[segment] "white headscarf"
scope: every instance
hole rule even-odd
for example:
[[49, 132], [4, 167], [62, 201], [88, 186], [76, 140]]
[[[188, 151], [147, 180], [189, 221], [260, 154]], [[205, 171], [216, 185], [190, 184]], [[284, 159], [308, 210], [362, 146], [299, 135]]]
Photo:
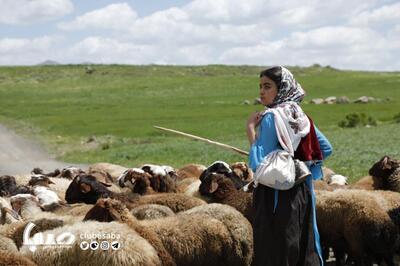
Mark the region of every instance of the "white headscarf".
[[261, 114], [264, 115], [269, 112], [274, 114], [275, 127], [281, 147], [293, 156], [302, 138], [308, 134], [310, 130], [310, 121], [299, 105], [306, 94], [300, 85], [294, 78], [292, 74], [288, 69], [281, 67], [282, 70], [280, 87], [278, 89], [278, 93], [271, 105], [267, 106], [265, 111]]

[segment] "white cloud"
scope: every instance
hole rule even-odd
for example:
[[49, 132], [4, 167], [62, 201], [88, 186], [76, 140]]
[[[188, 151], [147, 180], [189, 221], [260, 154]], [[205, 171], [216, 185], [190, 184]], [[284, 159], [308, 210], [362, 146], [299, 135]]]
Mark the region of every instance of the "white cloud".
[[350, 23], [354, 25], [365, 26], [375, 26], [376, 24], [387, 23], [400, 23], [400, 3], [395, 3], [391, 5], [385, 5], [375, 9], [362, 12], [356, 16], [350, 19]]
[[59, 18], [73, 11], [73, 3], [69, 0], [0, 0], [0, 24], [11, 24], [9, 25], [28, 24], [46, 21], [53, 19]]
[[53, 54], [51, 51], [54, 45], [59, 39], [59, 37], [49, 36], [45, 36], [43, 37], [35, 38], [31, 39], [21, 38], [6, 38], [0, 39], [0, 64], [10, 65], [27, 64], [35, 64], [43, 61], [47, 59], [52, 59]]
[[135, 10], [130, 7], [128, 3], [115, 3], [117, 4], [112, 4], [100, 9], [95, 10], [78, 17], [74, 20], [70, 22], [64, 22], [59, 24], [59, 28], [65, 30], [78, 30], [94, 28], [102, 29], [106, 29], [123, 30], [130, 27], [135, 21], [137, 14]]
[[79, 63], [85, 61], [100, 63], [114, 63], [137, 64], [145, 64], [152, 63], [158, 60], [157, 56], [160, 47], [156, 47], [149, 45], [137, 45], [127, 42], [122, 42], [114, 39], [92, 36], [93, 37], [88, 37], [81, 41], [75, 44], [68, 50], [67, 55], [72, 62]]
[[266, 41], [262, 43], [252, 46], [240, 47], [236, 47], [226, 50], [220, 57], [221, 63], [232, 64], [243, 62], [260, 65], [284, 64], [291, 65], [309, 65], [316, 63], [349, 69], [363, 69], [367, 70], [380, 69], [396, 69], [399, 65], [397, 61], [398, 55], [398, 51], [387, 38], [376, 32], [369, 29], [362, 29], [350, 27], [326, 27], [302, 32], [295, 32], [288, 36], [279, 40]]

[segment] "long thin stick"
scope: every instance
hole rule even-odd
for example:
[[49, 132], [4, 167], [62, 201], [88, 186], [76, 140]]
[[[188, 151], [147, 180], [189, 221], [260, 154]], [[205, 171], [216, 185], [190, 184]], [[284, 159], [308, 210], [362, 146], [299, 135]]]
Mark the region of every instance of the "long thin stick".
[[204, 138], [200, 137], [190, 134], [182, 132], [175, 130], [157, 126], [153, 126], [156, 128], [165, 131], [188, 137], [194, 139], [198, 140], [211, 144], [234, 151], [242, 155], [248, 156], [250, 154], [247, 152], [232, 146], [218, 142], [214, 141]]

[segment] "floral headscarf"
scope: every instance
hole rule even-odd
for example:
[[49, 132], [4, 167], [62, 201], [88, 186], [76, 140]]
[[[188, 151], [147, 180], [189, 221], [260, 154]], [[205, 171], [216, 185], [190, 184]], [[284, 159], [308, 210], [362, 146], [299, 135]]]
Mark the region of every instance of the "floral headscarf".
[[299, 104], [303, 99], [305, 95], [305, 93], [301, 86], [294, 78], [292, 74], [289, 70], [284, 67], [281, 66], [281, 83], [279, 88], [278, 89], [278, 93], [273, 102], [273, 103], [268, 106], [269, 107], [274, 107], [282, 103], [292, 101], [290, 102], [295, 102]]

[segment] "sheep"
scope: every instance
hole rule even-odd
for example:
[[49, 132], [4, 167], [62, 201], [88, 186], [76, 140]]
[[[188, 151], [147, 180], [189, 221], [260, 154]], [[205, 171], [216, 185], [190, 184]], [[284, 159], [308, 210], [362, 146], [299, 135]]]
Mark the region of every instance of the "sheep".
[[[67, 232], [71, 234], [75, 237], [75, 241], [68, 247], [60, 247], [48, 248], [44, 246], [37, 246], [36, 251], [32, 253], [27, 246], [23, 246], [19, 251], [24, 255], [43, 266], [51, 266], [55, 265], [72, 266], [80, 265], [95, 266], [109, 265], [113, 266], [124, 265], [133, 265], [142, 266], [153, 265], [158, 266], [163, 265], [155, 249], [147, 240], [143, 238], [135, 231], [130, 229], [128, 225], [116, 222], [104, 223], [93, 221], [84, 221], [43, 232], [43, 234], [52, 234], [56, 236]], [[106, 250], [96, 249], [98, 250], [83, 250], [79, 247], [82, 241], [91, 241], [93, 240], [99, 241], [108, 240], [117, 240], [121, 245], [119, 250], [110, 249]], [[101, 234], [105, 234], [115, 237], [110, 239], [102, 237]]]
[[65, 178], [71, 180], [77, 176], [79, 174], [86, 173], [83, 170], [77, 167], [72, 166], [68, 166], [68, 167], [63, 168], [60, 173], [58, 177], [61, 178]]
[[118, 183], [120, 187], [128, 187], [133, 191], [131, 192], [139, 194], [141, 195], [150, 194], [154, 194], [155, 192], [153, 188], [151, 186], [151, 180], [152, 176], [148, 173], [138, 168], [130, 168], [132, 169], [127, 169], [118, 179]]
[[[56, 177], [61, 175], [61, 171], [58, 169], [56, 169], [52, 172], [45, 174], [43, 170], [40, 168], [34, 168], [31, 172], [32, 175], [36, 175], [39, 174], [44, 175], [48, 177]], [[63, 175], [62, 177], [64, 177]]]
[[47, 212], [43, 212], [43, 208], [41, 207], [39, 199], [36, 196], [28, 194], [19, 194], [10, 198], [11, 204], [13, 209], [20, 214], [23, 219], [28, 220], [37, 219], [41, 217], [47, 217], [49, 218], [54, 217], [56, 218], [61, 217], [65, 220], [71, 220], [76, 219], [76, 217], [84, 216], [87, 212], [94, 205], [84, 204], [74, 204], [66, 206], [63, 205], [53, 208], [51, 213]]
[[4, 251], [0, 250], [0, 266], [11, 266], [9, 265], [18, 266], [37, 266], [37, 264], [36, 264], [29, 259], [23, 256], [16, 252], [14, 252]]
[[242, 180], [248, 182], [252, 181], [253, 179], [253, 172], [249, 166], [246, 163], [242, 162], [238, 162], [231, 164], [230, 167], [235, 174]]
[[227, 163], [222, 161], [216, 161], [210, 165], [200, 176], [199, 178], [203, 183], [203, 179], [205, 178], [212, 173], [222, 174], [226, 176], [228, 178], [232, 180], [236, 188], [237, 189], [241, 189], [250, 182], [244, 181], [243, 181], [241, 177], [237, 175], [235, 171], [233, 171]]
[[167, 166], [161, 166], [149, 164], [146, 164], [141, 167], [142, 170], [151, 175], [150, 182], [152, 189], [157, 192], [176, 192], [176, 175], [175, 171], [171, 171], [171, 167]]
[[175, 214], [169, 207], [157, 204], [146, 204], [138, 206], [132, 209], [131, 212], [138, 220], [142, 220], [157, 219], [163, 217], [172, 216], [176, 215]]
[[13, 210], [11, 204], [5, 199], [1, 197], [0, 198], [0, 225], [9, 224], [16, 222], [22, 218], [18, 215], [18, 213]]
[[192, 208], [177, 215], [197, 214], [206, 215], [213, 218], [217, 219], [224, 223], [230, 232], [233, 242], [235, 254], [239, 254], [239, 256], [243, 258], [244, 265], [250, 265], [252, 260], [253, 252], [253, 233], [252, 226], [244, 216], [233, 207], [222, 204], [212, 203]]
[[390, 190], [400, 192], [400, 161], [392, 159], [388, 156], [383, 156], [380, 160], [373, 165], [369, 170], [369, 176], [364, 177], [359, 180], [350, 187], [353, 189], [378, 190]]
[[32, 189], [30, 187], [23, 185], [19, 185], [17, 186], [16, 182], [15, 177], [6, 175], [0, 177], [0, 196], [10, 196], [15, 195], [21, 193], [33, 193]]
[[95, 204], [99, 198], [104, 198], [111, 197], [122, 201], [130, 209], [143, 204], [158, 204], [166, 206], [170, 208], [175, 212], [183, 211], [199, 205], [206, 204], [203, 200], [175, 193], [164, 193], [151, 195], [139, 196], [138, 194], [128, 193], [115, 193], [109, 190], [102, 183], [97, 181], [95, 178], [88, 175], [78, 175], [71, 183], [66, 192], [65, 200], [69, 203], [74, 203], [83, 202], [87, 204]]
[[204, 172], [203, 171], [207, 169], [204, 165], [198, 164], [188, 164], [184, 166], [178, 169], [177, 168], [176, 174], [177, 172], [177, 180], [181, 180], [186, 178], [190, 178], [199, 179], [200, 175]]
[[252, 193], [248, 193], [241, 190], [237, 190], [232, 180], [226, 177], [222, 174], [212, 173], [205, 177], [204, 177], [200, 186], [199, 189], [200, 194], [208, 196], [211, 198], [211, 202], [221, 203], [224, 204], [229, 205], [235, 208], [240, 212], [252, 223], [254, 216], [254, 212], [252, 204]]
[[235, 252], [235, 246], [230, 232], [225, 224], [219, 220], [206, 215], [200, 215], [195, 213], [189, 214], [182, 213], [178, 216], [168, 217], [152, 220], [146, 220], [140, 221], [136, 220], [128, 210], [121, 202], [111, 199], [100, 199], [95, 206], [101, 208], [105, 214], [101, 216], [109, 219], [123, 222], [130, 226], [133, 230], [141, 232], [154, 232], [152, 241], [158, 238], [167, 251], [173, 258], [177, 265], [250, 265], [245, 264], [248, 260]]
[[18, 249], [16, 245], [12, 239], [2, 235], [0, 235], [0, 251], [7, 251], [14, 252], [18, 252]]
[[338, 264], [343, 263], [344, 253], [347, 252], [351, 258], [355, 260], [356, 264], [360, 264], [374, 260], [378, 258], [384, 258], [387, 264], [391, 265], [392, 257], [400, 243], [399, 230], [393, 222], [385, 209], [381, 207], [379, 201], [374, 197], [365, 196], [365, 192], [357, 190], [337, 190], [332, 192], [322, 191], [316, 191], [317, 199], [316, 207], [318, 227], [321, 238], [321, 244], [326, 247], [328, 246], [333, 247]]
[[89, 172], [96, 170], [101, 170], [107, 172], [111, 177], [114, 183], [117, 183], [117, 180], [120, 175], [129, 168], [124, 167], [119, 165], [102, 162], [103, 163], [97, 163], [89, 166], [88, 171]]
[[39, 200], [42, 209], [49, 211], [60, 206], [61, 205], [66, 205], [65, 201], [60, 199], [57, 194], [54, 191], [50, 190], [49, 186], [50, 184], [54, 184], [55, 183], [51, 181], [49, 177], [42, 175], [32, 175], [31, 179], [28, 184], [33, 187], [33, 193]]

